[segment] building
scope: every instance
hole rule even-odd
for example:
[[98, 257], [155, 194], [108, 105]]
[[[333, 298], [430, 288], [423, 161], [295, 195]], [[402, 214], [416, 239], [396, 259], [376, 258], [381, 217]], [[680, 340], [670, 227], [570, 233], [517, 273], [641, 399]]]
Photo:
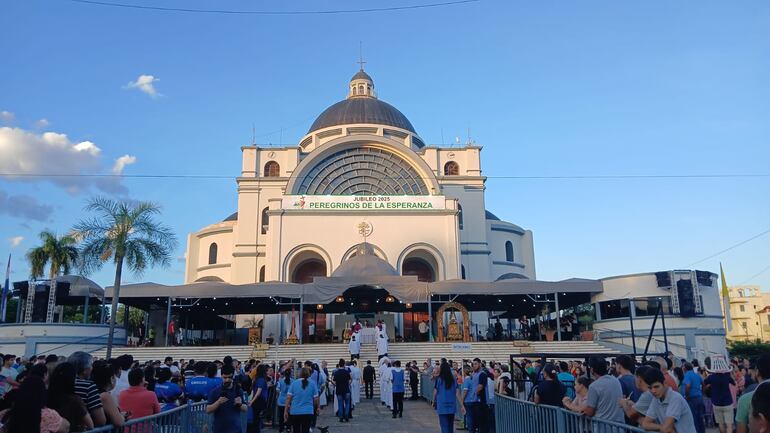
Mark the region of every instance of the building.
[[148, 313], [147, 327], [156, 330], [155, 345], [169, 344], [169, 323], [182, 330], [182, 344], [246, 344], [245, 326], [250, 341], [340, 342], [353, 320], [384, 321], [396, 341], [419, 341], [429, 337], [419, 332], [419, 322], [427, 322], [431, 337], [440, 341], [454, 329], [452, 341], [485, 338], [501, 318], [506, 339], [549, 339], [596, 338], [627, 351], [660, 353], [667, 350], [687, 359], [725, 353], [725, 338], [716, 273], [697, 270], [678, 270], [620, 276], [594, 280], [575, 278], [559, 281], [537, 281], [532, 232], [491, 214], [485, 203], [485, 180], [481, 164], [481, 146], [472, 143], [456, 147], [426, 145], [409, 120], [399, 110], [377, 98], [372, 78], [360, 69], [348, 83], [347, 98], [323, 110], [295, 147], [243, 146], [241, 172], [237, 179], [238, 208], [233, 214], [188, 236], [184, 284], [168, 287], [151, 282], [125, 285], [120, 301]]
[[187, 236], [185, 282], [216, 281], [238, 284], [272, 281], [307, 283], [318, 277], [331, 277], [345, 261], [356, 254], [357, 246], [364, 241], [400, 275], [415, 275], [424, 282], [464, 279], [491, 281], [506, 279], [532, 279], [536, 277], [532, 232], [497, 217], [485, 207], [485, 183], [481, 163], [482, 146], [474, 144], [458, 147], [443, 147], [425, 144], [408, 118], [393, 106], [377, 98], [373, 79], [361, 69], [349, 80], [347, 98], [330, 106], [322, 112], [296, 146], [284, 147], [242, 146], [242, 171], [237, 180], [238, 212]]
[[[596, 316], [593, 326], [596, 335], [602, 342], [617, 343], [629, 348], [636, 344], [637, 352], [643, 352], [650, 337], [649, 350], [656, 353], [666, 352], [666, 347], [679, 358], [703, 360], [706, 356], [725, 353], [725, 338], [724, 319], [721, 308], [717, 275], [711, 272], [691, 270], [674, 270], [651, 273], [643, 273], [602, 278], [603, 291], [592, 296]], [[659, 308], [664, 315], [655, 318]]]
[[727, 334], [728, 340], [738, 340], [742, 341], [760, 339], [763, 341], [770, 341], [770, 293], [762, 293], [759, 286], [734, 286], [729, 288], [730, 304], [730, 314], [732, 322], [732, 328]]

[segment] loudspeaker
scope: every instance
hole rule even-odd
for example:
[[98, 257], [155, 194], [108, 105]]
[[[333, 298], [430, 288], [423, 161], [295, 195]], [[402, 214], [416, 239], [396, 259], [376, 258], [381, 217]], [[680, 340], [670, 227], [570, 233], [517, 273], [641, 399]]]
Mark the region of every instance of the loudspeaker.
[[693, 317], [696, 313], [696, 309], [694, 297], [694, 289], [691, 280], [679, 280], [677, 283], [677, 292], [679, 304], [680, 316], [685, 317]]
[[33, 303], [31, 322], [46, 322], [46, 316], [50, 286], [41, 284], [34, 287], [35, 295]]
[[698, 284], [704, 286], [712, 286], [712, 284], [711, 273], [706, 271], [696, 271], [696, 276]]
[[65, 282], [61, 283], [57, 283], [56, 286], [56, 297], [57, 299], [61, 298], [68, 297], [70, 293], [70, 284]]
[[671, 279], [671, 273], [669, 272], [658, 272], [654, 274], [656, 275], [657, 283], [658, 287], [664, 287], [669, 288], [672, 286]]

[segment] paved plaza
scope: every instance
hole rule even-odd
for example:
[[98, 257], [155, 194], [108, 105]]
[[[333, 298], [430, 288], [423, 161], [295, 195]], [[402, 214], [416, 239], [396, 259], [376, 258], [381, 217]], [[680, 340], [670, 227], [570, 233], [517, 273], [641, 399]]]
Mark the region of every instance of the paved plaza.
[[356, 407], [353, 418], [347, 423], [342, 423], [334, 416], [333, 407], [329, 406], [322, 410], [317, 426], [322, 427], [329, 426], [329, 433], [343, 432], [372, 433], [439, 433], [438, 419], [434, 411], [426, 401], [404, 401], [404, 409], [403, 418], [393, 419], [391, 413], [385, 406], [381, 405], [378, 399], [373, 400], [362, 400]]

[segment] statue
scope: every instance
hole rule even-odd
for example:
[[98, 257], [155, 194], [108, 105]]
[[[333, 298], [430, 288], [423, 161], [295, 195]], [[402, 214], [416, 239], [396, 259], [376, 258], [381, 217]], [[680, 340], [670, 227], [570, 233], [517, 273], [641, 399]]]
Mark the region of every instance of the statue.
[[460, 329], [460, 327], [457, 321], [456, 315], [453, 309], [450, 314], [450, 320], [448, 325], [447, 336], [447, 341], [463, 341], [463, 335]]

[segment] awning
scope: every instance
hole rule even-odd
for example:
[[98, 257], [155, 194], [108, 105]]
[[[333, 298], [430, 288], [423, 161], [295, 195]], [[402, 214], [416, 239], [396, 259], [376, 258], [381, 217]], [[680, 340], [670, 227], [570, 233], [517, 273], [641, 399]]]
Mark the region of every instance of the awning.
[[[560, 281], [545, 281], [518, 279], [485, 282], [462, 280], [450, 280], [432, 283], [419, 282], [416, 276], [370, 276], [366, 277], [315, 277], [312, 283], [302, 284], [279, 282], [268, 282], [236, 285], [223, 282], [205, 281], [173, 286], [154, 283], [127, 284], [121, 287], [120, 298], [129, 304], [140, 305], [144, 303], [139, 301], [162, 300], [166, 298], [179, 299], [217, 299], [223, 302], [224, 310], [232, 311], [248, 309], [251, 304], [256, 308], [269, 306], [272, 312], [278, 299], [290, 299], [295, 303], [302, 299], [302, 303], [308, 305], [333, 303], [337, 297], [345, 294], [349, 289], [366, 287], [384, 290], [402, 303], [427, 304], [429, 293], [435, 296], [459, 296], [472, 305], [478, 302], [478, 308], [501, 307], [498, 297], [508, 297], [503, 308], [508, 309], [517, 304], [523, 303], [523, 297], [558, 293], [564, 297], [565, 305], [586, 302], [592, 294], [603, 291], [601, 281], [584, 279], [571, 279]], [[106, 292], [108, 298], [112, 297], [113, 287], [107, 287]], [[224, 300], [234, 300], [225, 306]]]

